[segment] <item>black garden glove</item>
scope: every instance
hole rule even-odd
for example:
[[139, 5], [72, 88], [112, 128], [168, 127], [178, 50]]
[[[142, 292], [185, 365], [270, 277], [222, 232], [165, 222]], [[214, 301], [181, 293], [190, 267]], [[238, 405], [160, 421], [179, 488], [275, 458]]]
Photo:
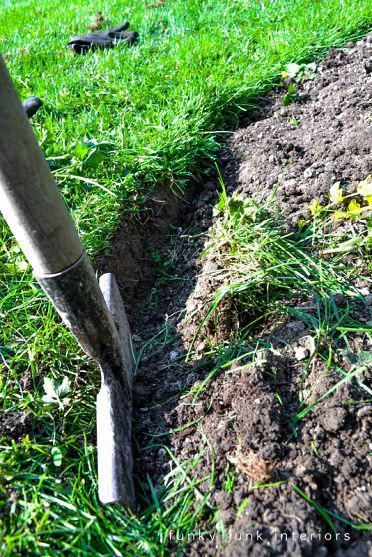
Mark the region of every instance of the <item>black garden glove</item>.
[[79, 54], [84, 54], [89, 50], [94, 50], [98, 48], [102, 49], [107, 48], [111, 48], [120, 42], [125, 42], [128, 44], [132, 44], [138, 39], [138, 33], [135, 31], [127, 31], [130, 22], [125, 22], [125, 23], [105, 31], [92, 33], [90, 34], [77, 36], [70, 40], [67, 46], [71, 48], [75, 52]]

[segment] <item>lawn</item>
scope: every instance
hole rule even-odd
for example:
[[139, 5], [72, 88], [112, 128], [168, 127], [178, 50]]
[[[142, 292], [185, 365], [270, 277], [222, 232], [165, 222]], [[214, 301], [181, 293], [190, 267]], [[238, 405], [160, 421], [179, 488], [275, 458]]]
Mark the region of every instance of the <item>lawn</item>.
[[[362, 1], [325, 0], [305, 3], [298, 0], [255, 1], [241, 0], [198, 0], [103, 2], [82, 0], [79, 4], [53, 0], [0, 1], [0, 35], [2, 53], [22, 99], [35, 94], [44, 101], [44, 107], [31, 122], [88, 251], [93, 258], [105, 252], [121, 218], [129, 212], [145, 211], [153, 187], [171, 188], [182, 196], [191, 178], [200, 179], [207, 168], [214, 164], [219, 138], [236, 126], [239, 115], [255, 103], [256, 99], [280, 80], [280, 72], [290, 62], [307, 62], [322, 56], [330, 46], [340, 46], [363, 35], [371, 21], [372, 10]], [[102, 507], [97, 500], [95, 440], [95, 400], [99, 379], [94, 368], [62, 325], [34, 279], [4, 221], [0, 219], [1, 357], [0, 395], [3, 409], [31, 422], [33, 433], [14, 441], [8, 434], [1, 437], [0, 478], [1, 554], [5, 556], [22, 555], [162, 555], [170, 554], [169, 531], [174, 530], [192, 531], [201, 513], [210, 512], [213, 519], [213, 508], [200, 494], [194, 480], [184, 481], [195, 462], [175, 463], [163, 492], [157, 494], [149, 478], [148, 485], [138, 487], [141, 510], [136, 516], [125, 514], [120, 507]], [[75, 56], [64, 46], [72, 36], [85, 32], [96, 11], [101, 10], [111, 26], [128, 19], [141, 36], [138, 45]], [[56, 403], [45, 402], [43, 382], [46, 376], [60, 385], [67, 376], [70, 390]], [[198, 500], [199, 512], [193, 509]]]

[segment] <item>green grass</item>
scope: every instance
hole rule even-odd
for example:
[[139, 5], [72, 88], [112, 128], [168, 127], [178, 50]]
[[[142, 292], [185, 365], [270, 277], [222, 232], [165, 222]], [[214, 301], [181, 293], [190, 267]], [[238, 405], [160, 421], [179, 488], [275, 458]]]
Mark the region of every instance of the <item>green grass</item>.
[[303, 227], [298, 232], [286, 231], [286, 222], [268, 208], [270, 203], [260, 204], [248, 198], [235, 194], [228, 198], [224, 189], [215, 210], [217, 221], [211, 233], [211, 239], [204, 254], [211, 253], [219, 262], [220, 271], [217, 272], [219, 287], [214, 294], [213, 301], [200, 325], [200, 331], [207, 320], [215, 311], [223, 299], [228, 296], [239, 300], [240, 306], [251, 314], [253, 323], [249, 322], [246, 328], [257, 323], [257, 319], [265, 318], [268, 312], [275, 311], [283, 299], [294, 294], [315, 293], [324, 298], [332, 294], [341, 293], [357, 297], [357, 292], [353, 287], [348, 273], [340, 269], [340, 262], [335, 259], [329, 262], [314, 253], [319, 237], [324, 235], [309, 226]]
[[[253, 1], [169, 0], [159, 8], [149, 8], [147, 2], [101, 2], [84, 0], [76, 4], [59, 0], [0, 1], [2, 52], [22, 99], [34, 94], [42, 98], [45, 106], [31, 122], [89, 252], [94, 257], [105, 250], [122, 214], [146, 209], [146, 201], [155, 185], [183, 192], [191, 176], [197, 178], [214, 160], [219, 136], [235, 126], [238, 116], [253, 104], [256, 98], [279, 80], [281, 70], [289, 61], [305, 62], [323, 55], [331, 45], [340, 45], [363, 34], [370, 23], [372, 12], [364, 1], [327, 0], [305, 3], [299, 0]], [[3, 437], [0, 470], [1, 555], [58, 555], [64, 551], [72, 555], [162, 555], [168, 552], [165, 533], [168, 529], [191, 531], [199, 517], [194, 512], [196, 487], [174, 462], [174, 471], [163, 494], [144, 486], [143, 512], [137, 517], [125, 515], [120, 508], [102, 508], [96, 497], [94, 434], [95, 423], [94, 406], [98, 383], [96, 370], [80, 351], [71, 335], [62, 327], [33, 278], [4, 221], [0, 220], [1, 366], [0, 396], [4, 410], [31, 412], [34, 422], [34, 436], [15, 443]], [[71, 36], [86, 30], [92, 16], [99, 8], [112, 25], [128, 18], [141, 35], [140, 43], [130, 50], [124, 46], [76, 58], [64, 46]], [[53, 378], [59, 385], [65, 376], [70, 382], [69, 404], [64, 407], [43, 402], [43, 377]], [[53, 463], [52, 448], [58, 447], [62, 456], [61, 467]]]
[[[366, 200], [363, 206], [366, 210], [357, 218], [358, 224], [357, 231], [354, 218], [343, 223], [342, 228], [336, 225], [332, 217], [337, 208], [329, 209], [326, 214], [299, 223], [297, 230], [289, 230], [285, 219], [278, 214], [272, 199], [260, 203], [235, 193], [228, 197], [221, 179], [222, 191], [214, 211], [215, 219], [203, 257], [209, 256], [219, 265], [215, 275], [214, 292], [205, 301], [204, 310], [194, 341], [205, 331], [205, 326], [209, 320], [215, 318], [221, 303], [225, 298], [233, 298], [238, 326], [235, 343], [238, 348], [237, 353], [233, 343], [223, 351], [230, 366], [232, 354], [237, 358], [243, 341], [248, 338], [248, 344], [257, 346], [250, 353], [254, 360], [260, 341], [260, 328], [274, 318], [279, 322], [289, 316], [304, 322], [312, 336], [314, 346], [307, 367], [317, 355], [332, 363], [334, 352], [354, 358], [361, 368], [368, 366], [370, 358], [365, 351], [355, 356], [349, 341], [356, 335], [371, 335], [371, 327], [355, 319], [352, 315], [356, 302], [363, 303], [364, 299], [355, 285], [357, 279], [370, 283], [371, 212]], [[203, 387], [222, 365], [218, 362], [203, 383]], [[293, 302], [294, 292], [296, 296], [297, 306]], [[198, 387], [197, 393], [201, 393], [202, 387]]]
[[[50, 446], [33, 442], [27, 437], [20, 443], [2, 447], [4, 463], [3, 473], [6, 480], [11, 473], [12, 479], [12, 490], [6, 510], [8, 514], [6, 521], [2, 523], [0, 530], [2, 538], [2, 555], [41, 555], [56, 556], [64, 552], [75, 555], [146, 555], [163, 556], [170, 549], [181, 554], [188, 532], [194, 531], [206, 511], [213, 512], [209, 491], [203, 496], [197, 486], [206, 480], [213, 483], [213, 470], [208, 471], [206, 478], [195, 478], [192, 473], [205, 449], [202, 442], [199, 451], [190, 462], [179, 463], [167, 448], [173, 467], [164, 479], [164, 487], [156, 492], [150, 481], [149, 494], [138, 488], [138, 495], [146, 509], [136, 515], [123, 513], [119, 507], [103, 507], [98, 503], [95, 470], [94, 447], [88, 444], [85, 439], [71, 438], [64, 445], [64, 457], [67, 461], [66, 466], [76, 474], [75, 479], [67, 486], [64, 478], [57, 474], [50, 461]], [[14, 465], [21, 468], [16, 474], [13, 470]]]
[[[353, 384], [353, 399], [344, 398], [343, 405], [365, 404], [371, 401], [372, 390], [360, 378], [364, 374], [367, 382], [372, 357], [368, 348], [363, 350], [364, 339], [370, 341], [372, 334], [372, 326], [356, 318], [356, 303], [363, 304], [365, 300], [355, 285], [360, 281], [370, 283], [371, 203], [366, 199], [360, 200], [363, 209], [358, 217], [352, 216], [339, 227], [332, 218], [338, 208], [331, 204], [320, 214], [299, 223], [297, 230], [289, 230], [286, 220], [279, 215], [273, 198], [261, 203], [235, 193], [228, 197], [221, 178], [220, 183], [222, 190], [214, 211], [215, 221], [209, 232], [207, 246], [202, 256], [211, 258], [217, 265], [212, 291], [206, 301], [194, 342], [202, 337], [209, 346], [209, 352], [202, 355], [213, 356], [214, 362], [208, 375], [191, 391], [195, 402], [208, 384], [221, 373], [235, 374], [238, 370], [266, 361], [268, 351], [280, 356], [282, 345], [275, 342], [275, 332], [270, 334], [270, 323], [283, 324], [290, 318], [306, 325], [305, 339], [311, 340], [309, 353], [304, 362], [297, 364], [299, 376], [297, 409], [288, 420], [288, 430], [292, 430], [293, 442], [297, 436], [300, 423], [320, 405], [326, 405], [330, 397], [348, 382]], [[209, 336], [206, 323], [217, 316], [220, 305], [229, 296], [234, 302], [231, 306], [236, 313], [239, 325], [229, 340], [219, 344]], [[296, 493], [315, 508], [325, 525], [336, 531], [334, 519], [356, 530], [371, 530], [370, 524], [353, 522], [321, 506], [318, 502], [311, 499], [296, 485], [291, 485]], [[309, 400], [318, 385], [313, 383], [305, 389], [304, 383], [315, 360], [323, 367], [322, 377], [333, 374], [333, 383], [318, 394], [315, 400]], [[230, 489], [232, 475], [226, 474], [224, 489]], [[318, 456], [317, 446], [312, 441], [310, 450]], [[188, 355], [190, 359], [197, 358], [191, 347]], [[284, 404], [279, 394], [275, 393], [280, 405]], [[276, 483], [258, 487], [274, 487]], [[298, 436], [299, 445], [303, 442]]]

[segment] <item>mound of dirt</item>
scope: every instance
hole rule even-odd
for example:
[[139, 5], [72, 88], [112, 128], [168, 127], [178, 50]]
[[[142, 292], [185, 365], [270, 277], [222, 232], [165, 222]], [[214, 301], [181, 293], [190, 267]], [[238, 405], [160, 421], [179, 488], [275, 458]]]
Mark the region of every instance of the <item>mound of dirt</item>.
[[[337, 534], [323, 524], [318, 513], [295, 488], [300, 488], [304, 495], [335, 514], [347, 517], [350, 521], [368, 523], [371, 501], [368, 479], [368, 430], [372, 413], [370, 406], [362, 401], [360, 390], [349, 384], [340, 387], [326, 405], [319, 404], [298, 428], [296, 437], [291, 429], [291, 420], [297, 411], [301, 367], [294, 357], [292, 347], [286, 349], [277, 347], [274, 353], [268, 351], [261, 365], [244, 365], [237, 369], [232, 368], [212, 382], [201, 397], [201, 401], [208, 401], [208, 410], [200, 428], [211, 444], [215, 457], [215, 472], [216, 476], [214, 502], [220, 510], [219, 518], [226, 529], [225, 555], [327, 555], [341, 546], [347, 547], [355, 536], [350, 527], [336, 520]], [[316, 386], [307, 402], [311, 403], [339, 380], [339, 376], [327, 372], [321, 362], [316, 362], [307, 378], [308, 385]], [[200, 431], [190, 429], [185, 437], [172, 440], [175, 453], [186, 460], [195, 454], [195, 446], [200, 446]], [[187, 423], [200, 417], [200, 402], [193, 406], [186, 399], [173, 418], [172, 424]], [[226, 493], [226, 472], [232, 463], [237, 473], [233, 490]], [[196, 472], [201, 476], [208, 462], [202, 460]], [[203, 549], [190, 546], [190, 555], [203, 554]], [[356, 408], [345, 405], [345, 401], [360, 401]], [[222, 548], [225, 543], [220, 538], [219, 542]]]
[[[228, 191], [237, 193], [260, 202], [272, 197], [273, 206], [286, 217], [290, 225], [296, 226], [299, 220], [309, 216], [309, 203], [316, 198], [321, 204], [329, 203], [329, 190], [336, 181], [346, 194], [355, 193], [357, 184], [371, 173], [372, 163], [371, 150], [372, 144], [370, 120], [371, 108], [370, 90], [371, 82], [366, 65], [372, 51], [372, 39], [367, 37], [361, 44], [347, 50], [331, 50], [327, 58], [318, 68], [318, 77], [296, 86], [297, 100], [288, 106], [283, 106], [283, 90], [274, 92], [263, 99], [258, 109], [244, 118], [241, 126], [226, 142], [221, 151], [220, 159], [224, 168], [223, 177]], [[187, 301], [185, 318], [179, 329], [188, 348], [199, 330], [208, 308], [207, 302], [222, 283], [218, 254], [212, 252], [204, 263], [192, 294]], [[231, 299], [225, 298], [212, 320], [208, 321], [203, 328], [203, 333], [213, 345], [230, 339], [239, 326], [239, 312]], [[200, 342], [198, 348], [203, 349], [206, 343]]]
[[306, 214], [309, 202], [315, 197], [322, 203], [326, 201], [331, 185], [338, 181], [352, 194], [357, 182], [363, 180], [371, 171], [372, 162], [371, 155], [372, 144], [370, 123], [371, 105], [371, 77], [364, 67], [372, 52], [372, 38], [368, 37], [360, 44], [346, 50], [331, 50], [327, 58], [317, 69], [319, 74], [317, 78], [306, 82], [298, 88], [299, 99], [286, 107], [282, 105], [282, 93], [274, 93], [263, 100], [258, 111], [244, 119], [241, 128], [228, 139], [221, 158], [224, 168], [224, 176], [229, 190], [251, 196], [258, 200], [268, 198], [277, 189], [275, 200], [284, 214], [295, 223]]
[[[199, 258], [212, 217], [212, 208], [217, 198], [218, 178], [212, 175], [195, 194], [194, 202], [181, 208], [168, 224], [154, 229], [154, 242], [149, 229], [140, 243], [140, 258], [133, 254], [137, 269], [152, 267], [151, 281], [145, 274], [143, 283], [133, 287], [132, 274], [126, 282], [124, 259], [122, 282], [132, 314], [134, 339], [142, 354], [136, 381], [134, 426], [137, 448], [136, 473], [143, 481], [148, 475], [160, 486], [171, 465], [167, 453], [161, 445], [168, 445], [181, 462], [194, 457], [207, 438], [209, 442], [194, 472], [195, 477], [204, 477], [214, 461], [215, 475], [212, 502], [216, 510], [218, 527], [207, 522], [200, 524], [200, 530], [207, 534], [189, 540], [184, 552], [189, 555], [316, 556], [366, 556], [372, 548], [365, 532], [352, 526], [368, 522], [371, 503], [368, 469], [369, 461], [368, 428], [372, 419], [366, 393], [354, 380], [343, 383], [294, 426], [301, 390], [311, 405], [343, 378], [339, 373], [328, 369], [326, 360], [315, 358], [306, 369], [303, 356], [308, 350], [309, 326], [297, 320], [274, 323], [261, 336], [267, 347], [255, 361], [241, 359], [212, 379], [196, 400], [188, 392], [209, 375], [215, 363], [203, 343], [199, 348], [200, 358], [188, 363], [186, 353], [195, 334], [202, 307], [216, 286], [210, 276], [215, 269], [213, 261]], [[317, 70], [318, 76], [298, 87], [299, 99], [285, 108], [282, 104], [283, 89], [263, 98], [257, 111], [246, 116], [241, 127], [226, 142], [221, 150], [220, 160], [227, 189], [258, 200], [269, 197], [277, 187], [276, 202], [290, 224], [297, 223], [314, 197], [321, 202], [327, 200], [330, 187], [337, 180], [350, 192], [371, 172], [369, 124], [370, 113], [369, 76], [364, 65], [371, 54], [371, 39], [367, 39], [346, 50], [333, 50]], [[366, 337], [356, 335], [351, 346], [344, 346], [343, 371], [356, 369], [349, 353], [366, 354], [370, 349]], [[366, 303], [354, 308], [358, 317], [367, 323], [371, 319], [372, 296], [366, 296]], [[120, 237], [110, 261], [120, 275]], [[370, 369], [365, 364], [357, 380], [368, 383]], [[197, 317], [190, 327], [184, 320], [185, 310]], [[228, 323], [234, 312], [225, 307], [223, 323]], [[219, 334], [222, 325], [217, 323], [212, 333]], [[207, 482], [199, 486], [201, 492], [208, 492]], [[317, 311], [309, 299], [309, 313]], [[367, 295], [365, 282], [358, 286]], [[157, 277], [154, 283], [154, 261]]]

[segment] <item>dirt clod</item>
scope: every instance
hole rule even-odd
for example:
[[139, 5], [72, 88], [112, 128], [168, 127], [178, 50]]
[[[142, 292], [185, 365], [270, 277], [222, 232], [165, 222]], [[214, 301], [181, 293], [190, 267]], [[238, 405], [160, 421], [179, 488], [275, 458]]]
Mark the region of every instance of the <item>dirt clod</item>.
[[24, 412], [12, 412], [4, 411], [0, 413], [0, 432], [5, 435], [17, 440], [25, 435], [31, 431], [32, 425], [32, 417], [30, 413]]

